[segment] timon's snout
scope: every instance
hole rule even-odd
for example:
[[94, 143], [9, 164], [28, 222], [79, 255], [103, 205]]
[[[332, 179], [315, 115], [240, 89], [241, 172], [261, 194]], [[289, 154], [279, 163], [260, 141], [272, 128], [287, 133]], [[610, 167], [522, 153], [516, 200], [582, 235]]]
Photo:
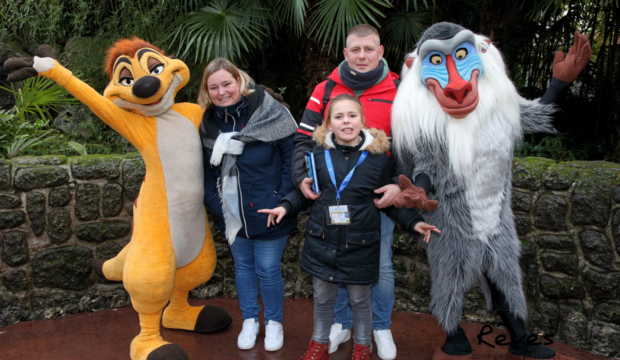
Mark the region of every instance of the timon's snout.
[[159, 90], [161, 86], [161, 81], [157, 77], [151, 76], [146, 76], [141, 78], [136, 81], [132, 88], [132, 94], [139, 98], [146, 99], [151, 97], [155, 95]]

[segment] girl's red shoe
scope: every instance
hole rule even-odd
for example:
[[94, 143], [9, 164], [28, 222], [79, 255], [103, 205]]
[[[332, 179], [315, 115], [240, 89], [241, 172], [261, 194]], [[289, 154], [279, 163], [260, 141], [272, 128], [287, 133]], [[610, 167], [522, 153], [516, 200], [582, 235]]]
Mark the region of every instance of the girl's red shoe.
[[355, 344], [353, 353], [350, 359], [353, 360], [369, 360], [371, 352], [372, 345], [369, 347], [358, 344]]
[[304, 355], [302, 356], [301, 360], [329, 360], [329, 355], [328, 351], [329, 347], [328, 344], [321, 344], [311, 339], [308, 349]]

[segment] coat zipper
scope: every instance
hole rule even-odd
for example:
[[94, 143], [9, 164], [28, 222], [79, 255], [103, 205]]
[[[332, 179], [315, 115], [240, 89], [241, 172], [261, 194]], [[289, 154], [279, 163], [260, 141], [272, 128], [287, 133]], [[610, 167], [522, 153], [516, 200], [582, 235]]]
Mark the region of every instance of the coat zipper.
[[386, 100], [380, 99], [369, 99], [369, 101], [380, 102], [391, 104], [393, 104], [393, 101]]
[[250, 239], [247, 228], [247, 225], [244, 213], [244, 207], [243, 202], [242, 193], [240, 185], [240, 172], [236, 164], [235, 167], [237, 170], [238, 187], [240, 199], [240, 207], [241, 209], [243, 222], [247, 239]]

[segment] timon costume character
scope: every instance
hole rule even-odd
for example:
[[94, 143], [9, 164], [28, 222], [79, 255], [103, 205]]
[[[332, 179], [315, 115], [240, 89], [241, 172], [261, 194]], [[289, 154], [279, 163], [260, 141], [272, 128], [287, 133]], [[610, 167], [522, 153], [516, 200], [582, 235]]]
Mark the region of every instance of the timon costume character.
[[[511, 334], [509, 352], [524, 359], [566, 359], [549, 348], [528, 342], [524, 322], [527, 317], [527, 306], [522, 286], [522, 274], [519, 262], [520, 244], [515, 228], [511, 204], [511, 167], [515, 145], [522, 137], [523, 132], [556, 132], [551, 125], [555, 97], [577, 77], [592, 55], [586, 35], [575, 34], [575, 45], [566, 56], [560, 51], [556, 53], [550, 88], [542, 98], [532, 101], [522, 98], [508, 76], [499, 50], [486, 38], [455, 24], [439, 22], [428, 29], [405, 62], [401, 83], [392, 108], [393, 145], [403, 173], [415, 179], [421, 172], [431, 176], [434, 193], [428, 197], [438, 201], [436, 211], [424, 213], [428, 221], [442, 230], [428, 245], [427, 251], [431, 277], [431, 310], [448, 335], [445, 344], [435, 351], [434, 359], [473, 359], [471, 346], [459, 324], [462, 318], [465, 293], [477, 284], [481, 285], [488, 307], [496, 311]], [[406, 189], [395, 201], [407, 204], [405, 200], [413, 195]]]
[[54, 60], [50, 47], [44, 44], [38, 49], [41, 57], [8, 59], [5, 63], [5, 69], [13, 71], [8, 80], [15, 82], [34, 76], [44, 76], [55, 81], [88, 107], [101, 119], [128, 140], [138, 149], [145, 163], [146, 175], [134, 207], [134, 222], [132, 240], [114, 259], [94, 261], [93, 268], [100, 275], [111, 281], [122, 281], [140, 318], [141, 333], [131, 342], [131, 360], [174, 360], [189, 359], [185, 351], [178, 345], [165, 342], [159, 332], [163, 314], [163, 327], [207, 333], [225, 328], [233, 321], [226, 311], [214, 306], [191, 307], [188, 303], [188, 292], [211, 278], [216, 266], [216, 253], [203, 202], [203, 167], [201, 143], [198, 131], [203, 111], [197, 104], [174, 103], [175, 94], [189, 81], [189, 68], [181, 61], [139, 38], [118, 40], [108, 51], [107, 65], [110, 81], [102, 96]]

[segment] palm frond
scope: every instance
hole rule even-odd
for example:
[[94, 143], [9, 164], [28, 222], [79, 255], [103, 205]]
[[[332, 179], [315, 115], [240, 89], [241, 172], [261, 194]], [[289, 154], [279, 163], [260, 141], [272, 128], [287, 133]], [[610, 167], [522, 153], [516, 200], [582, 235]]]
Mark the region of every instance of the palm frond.
[[398, 11], [390, 14], [384, 23], [380, 33], [383, 40], [386, 55], [396, 60], [400, 60], [400, 57], [412, 50], [426, 28], [431, 24], [432, 16], [430, 12], [409, 12], [407, 13]]
[[[405, 11], [409, 12], [410, 2], [411, 2], [415, 11], [418, 11], [418, 4], [419, 0], [394, 0], [392, 3], [394, 7], [396, 7], [402, 3], [404, 2], [405, 4]], [[429, 7], [429, 1], [425, 0], [422, 0], [423, 5], [427, 10]], [[435, 0], [431, 0], [430, 3], [434, 6], [435, 4]]]
[[[556, 13], [563, 10], [568, 5], [576, 3], [580, 5], [585, 5], [595, 3], [601, 6], [606, 5], [611, 5], [616, 7], [620, 6], [620, 0], [549, 0], [535, 0], [534, 6], [528, 15], [529, 19], [534, 19], [539, 21], [545, 18], [548, 12]], [[524, 2], [530, 0], [524, 0]]]
[[341, 47], [345, 47], [346, 37], [349, 29], [356, 25], [364, 23], [372, 24], [381, 27], [375, 16], [385, 17], [378, 7], [384, 7], [388, 8], [392, 5], [386, 0], [322, 0], [312, 8], [315, 10], [308, 20], [309, 28], [309, 35], [322, 45], [323, 48], [333, 49], [334, 46]]
[[194, 52], [194, 63], [206, 62], [220, 56], [225, 57], [234, 62], [243, 62], [243, 54], [260, 48], [269, 30], [263, 20], [268, 18], [265, 9], [246, 7], [236, 1], [228, 0], [214, 0], [209, 5], [189, 14], [186, 20], [172, 35], [171, 45], [178, 44], [177, 48], [180, 59]]
[[275, 0], [274, 6], [278, 14], [278, 17], [282, 19], [282, 22], [294, 29], [295, 36], [300, 36], [302, 33], [305, 21], [306, 13], [308, 6], [307, 0]]

